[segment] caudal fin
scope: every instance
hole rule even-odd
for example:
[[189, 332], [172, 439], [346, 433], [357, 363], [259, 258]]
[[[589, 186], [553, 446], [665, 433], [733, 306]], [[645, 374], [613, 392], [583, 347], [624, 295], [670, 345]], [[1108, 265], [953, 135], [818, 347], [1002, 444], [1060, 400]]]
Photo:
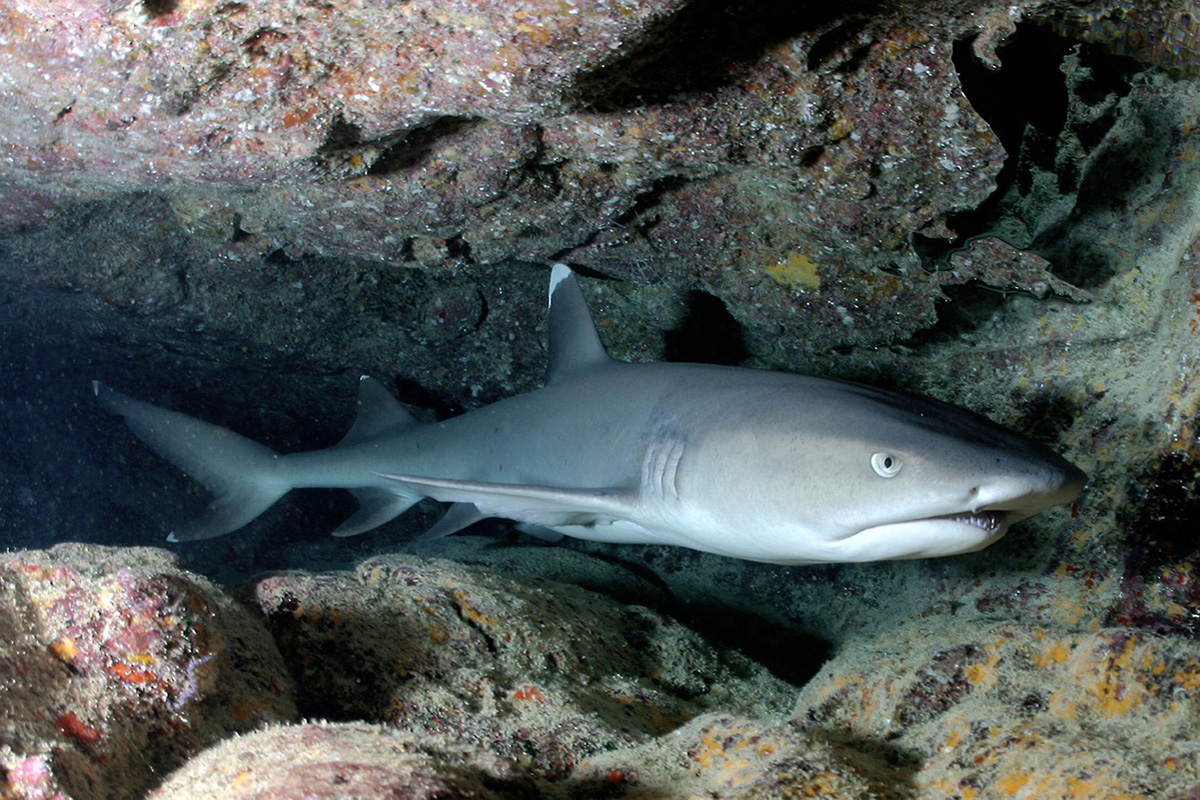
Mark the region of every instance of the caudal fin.
[[208, 489], [214, 496], [205, 514], [193, 522], [171, 533], [167, 540], [174, 542], [208, 539], [233, 532], [252, 521], [292, 488], [282, 477], [278, 465], [279, 455], [266, 447], [221, 427], [128, 397], [94, 380], [94, 392], [105, 409], [124, 418], [132, 431], [151, 448]]

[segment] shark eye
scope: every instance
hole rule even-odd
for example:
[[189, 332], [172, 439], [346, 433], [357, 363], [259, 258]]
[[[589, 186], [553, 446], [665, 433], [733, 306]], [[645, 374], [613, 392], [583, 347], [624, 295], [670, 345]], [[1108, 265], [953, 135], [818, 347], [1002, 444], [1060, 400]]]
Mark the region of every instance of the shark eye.
[[888, 452], [876, 452], [871, 457], [870, 461], [873, 469], [878, 476], [885, 478], [891, 478], [896, 476], [900, 471], [902, 467], [902, 462], [900, 458]]

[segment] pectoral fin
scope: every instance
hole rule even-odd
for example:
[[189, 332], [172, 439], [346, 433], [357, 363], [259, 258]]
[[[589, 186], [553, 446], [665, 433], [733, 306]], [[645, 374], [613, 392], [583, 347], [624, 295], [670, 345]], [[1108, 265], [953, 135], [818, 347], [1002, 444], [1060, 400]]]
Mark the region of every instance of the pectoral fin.
[[471, 504], [478, 510], [480, 517], [501, 517], [547, 527], [605, 524], [628, 518], [634, 512], [636, 500], [633, 492], [620, 488], [589, 489], [583, 490], [521, 484], [508, 484], [462, 481], [408, 475], [377, 473], [382, 477], [395, 481], [417, 492], [440, 501]]

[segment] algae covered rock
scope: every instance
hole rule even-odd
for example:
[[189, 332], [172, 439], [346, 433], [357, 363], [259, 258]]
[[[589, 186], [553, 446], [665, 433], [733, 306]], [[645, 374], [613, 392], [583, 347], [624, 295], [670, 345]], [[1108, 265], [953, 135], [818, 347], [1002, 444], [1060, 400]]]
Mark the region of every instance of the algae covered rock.
[[368, 559], [355, 572], [276, 576], [259, 581], [254, 591], [298, 684], [298, 703], [303, 714], [391, 723], [405, 730], [487, 744], [495, 753], [550, 779], [564, 778], [589, 754], [624, 747], [667, 732], [706, 710], [735, 709], [744, 714], [781, 714], [791, 703], [792, 688], [737, 652], [721, 652], [673, 620], [642, 607], [625, 605], [577, 587], [532, 579], [511, 580], [481, 568], [407, 555]]
[[796, 797], [833, 798], [840, 800], [899, 800], [910, 796], [907, 765], [896, 763], [895, 753], [883, 748], [870, 748], [848, 739], [832, 739], [793, 723], [773, 723], [722, 714], [705, 714], [676, 731], [640, 746], [598, 756], [583, 763], [568, 787], [587, 796], [642, 798], [671, 798], [714, 797], [744, 800]]
[[1015, 622], [915, 619], [872, 638], [849, 642], [800, 693], [795, 722], [810, 733], [887, 744], [906, 752], [921, 767], [912, 778], [921, 796], [999, 797], [1185, 797], [1200, 784], [1200, 747], [1192, 733], [1200, 711], [1200, 649], [1193, 640], [1126, 629], [1103, 629], [1087, 632]]

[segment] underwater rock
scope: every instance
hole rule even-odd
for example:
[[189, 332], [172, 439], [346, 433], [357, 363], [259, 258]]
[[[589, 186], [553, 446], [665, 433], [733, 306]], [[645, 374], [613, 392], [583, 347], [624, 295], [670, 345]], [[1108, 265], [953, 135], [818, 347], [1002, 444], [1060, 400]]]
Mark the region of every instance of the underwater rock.
[[724, 798], [835, 797], [841, 800], [898, 800], [909, 797], [904, 776], [886, 763], [885, 753], [861, 753], [845, 741], [827, 741], [790, 724], [773, 724], [725, 714], [704, 714], [669, 734], [635, 747], [601, 753], [583, 760], [575, 772], [559, 782], [536, 781], [512, 761], [495, 757], [484, 743], [449, 735], [400, 731], [385, 725], [325, 722], [278, 726], [230, 739], [199, 754], [148, 796], [155, 800], [188, 799], [199, 797], [278, 799], [305, 798], [451, 797], [560, 799], [720, 797]]
[[[397, 260], [414, 235], [448, 237], [479, 226], [481, 251], [504, 232], [503, 217], [534, 221], [550, 197], [537, 173], [558, 174], [553, 158], [541, 158], [537, 124], [568, 109], [577, 78], [627, 50], [682, 6], [682, 0], [574, 6], [540, 0], [497, 2], [344, 3], [319, 9], [286, 0], [251, 5], [202, 2], [188, 4], [80, 3], [67, 8], [37, 0], [21, 0], [0, 10], [0, 72], [13, 88], [3, 109], [5, 146], [18, 156], [0, 171], [13, 194], [29, 201], [4, 208], [10, 222], [38, 222], [47, 195], [88, 199], [123, 192], [162, 192], [171, 197], [183, 226], [204, 239], [251, 238], [271, 249], [286, 245], [294, 252], [355, 252]], [[574, 184], [584, 218], [610, 218], [582, 184]], [[611, 187], [604, 199], [629, 193], [629, 188]], [[527, 215], [516, 210], [524, 203], [542, 207]]]
[[[1141, 67], [1133, 58], [1096, 57], [1103, 47], [1163, 64], [1151, 51], [1194, 52], [1195, 16], [1184, 1], [1135, 10], [1113, 0], [1068, 8], [1053, 2], [919, 3], [817, 10], [780, 2], [473, 2], [343, 3], [316, 11], [301, 3], [53, 3], [21, 0], [0, 8], [0, 75], [13, 89], [0, 111], [6, 158], [0, 166], [14, 267], [0, 260], [0, 273], [21, 284], [82, 290], [124, 311], [153, 316], [165, 333], [215, 325], [263, 350], [305, 354], [323, 368], [361, 363], [354, 356], [385, 340], [378, 325], [352, 324], [386, 297], [396, 264], [478, 278], [496, 264], [567, 257], [610, 276], [707, 293], [742, 326], [749, 355], [774, 366], [841, 348], [873, 348], [907, 342], [939, 321], [941, 251], [988, 231], [978, 219], [1014, 182], [1012, 164], [1024, 156], [1055, 161], [1060, 183], [1016, 181], [1021, 194], [1069, 210], [1072, 181], [1111, 121], [1111, 100]], [[1063, 129], [1063, 102], [1094, 118]], [[464, 296], [459, 331], [481, 319]], [[492, 358], [489, 380], [508, 375], [506, 358]], [[143, 219], [144, 231], [104, 219]], [[331, 306], [346, 309], [335, 318], [310, 309]], [[1054, 291], [1072, 297], [1070, 274]], [[417, 320], [414, 350], [426, 339]], [[397, 352], [389, 367], [414, 361]], [[1077, 270], [1065, 256], [1055, 268]]]
[[[799, 693], [735, 651], [719, 651], [668, 617], [564, 584], [504, 578], [485, 568], [403, 555], [369, 559], [355, 572], [276, 575], [245, 588], [265, 614], [283, 657], [247, 612], [185, 572], [161, 551], [62, 545], [51, 552], [11, 554], [0, 561], [2, 598], [0, 667], [7, 679], [0, 754], [0, 786], [13, 798], [118, 798], [145, 791], [174, 769], [152, 797], [292, 797], [301, 785], [313, 796], [447, 796], [581, 798], [663, 796], [901, 798], [920, 796], [1038, 796], [1183, 795], [1200, 785], [1200, 747], [1189, 735], [1200, 701], [1200, 646], [1192, 639], [1119, 627], [1085, 631], [1059, 624], [1079, 603], [1068, 582], [1029, 582], [1010, 594], [1000, 584], [842, 641], [834, 655]], [[342, 721], [278, 726], [300, 713]]]
[[226, 741], [197, 755], [148, 796], [157, 800], [193, 800], [197, 798], [221, 798], [225, 800], [333, 800], [341, 798], [403, 798], [407, 800], [436, 800], [442, 798], [477, 798], [487, 800], [537, 797], [533, 783], [511, 764], [490, 755], [484, 747], [443, 737], [420, 736], [383, 726], [364, 723], [310, 722], [296, 725], [274, 726]]
[[0, 554], [0, 678], [5, 690], [0, 712], [0, 794], [7, 798], [124, 798], [141, 794], [195, 750], [234, 733], [296, 717], [290, 678], [262, 622], [207, 580], [181, 569], [173, 556], [159, 549], [61, 545], [49, 550]]
[[937, 273], [941, 285], [956, 285], [972, 281], [977, 281], [1000, 292], [1026, 292], [1041, 300], [1051, 293], [1066, 297], [1077, 302], [1089, 302], [1092, 298], [1088, 292], [1073, 286], [1054, 275], [1049, 261], [1031, 252], [1020, 250], [996, 237], [985, 237], [971, 241], [963, 250], [952, 253], [948, 259], [951, 270]]
[[283, 575], [259, 580], [254, 592], [298, 684], [297, 705], [305, 716], [385, 722], [407, 731], [486, 744], [497, 755], [526, 767], [531, 774], [554, 780], [565, 778], [590, 754], [620, 748], [669, 732], [696, 715], [717, 709], [754, 716], [777, 716], [789, 707], [794, 689], [739, 653], [716, 650], [687, 628], [646, 608], [624, 605], [576, 587], [533, 579], [511, 580], [483, 568], [409, 556], [368, 559], [354, 574]]
[[[295, 317], [286, 279], [265, 287], [229, 265], [333, 256], [366, 261], [374, 274], [396, 264], [447, 272], [564, 256], [613, 276], [711, 293], [745, 327], [750, 353], [775, 364], [792, 354], [903, 341], [934, 323], [940, 287], [913, 239], [947, 242], [966, 233], [957, 218], [989, 201], [1013, 147], [981, 111], [992, 99], [967, 87], [968, 61], [985, 71], [1010, 69], [1003, 42], [1064, 18], [1057, 3], [904, 3], [872, 9], [811, 9], [774, 1], [720, 4], [667, 0], [635, 3], [474, 2], [342, 3], [319, 11], [285, 0], [254, 4], [51, 3], [25, 0], [0, 8], [0, 75], [13, 89], [0, 113], [7, 158], [0, 166], [0, 225], [39, 269], [11, 271], [18, 282], [82, 289], [128, 312], [160, 315], [166, 329], [188, 329], [201, 317], [243, 333], [257, 325], [285, 328]], [[174, 231], [149, 222], [139, 238], [172, 254], [161, 261], [73, 242], [68, 233], [80, 219], [139, 217], [127, 205], [150, 197], [166, 206]], [[314, 303], [355, 301], [372, 286], [306, 277], [304, 293]], [[1103, 42], [1108, 18], [1093, 3], [1071, 34]], [[1046, 63], [1033, 80], [1052, 87], [1062, 80], [1057, 63]], [[367, 331], [347, 330], [337, 351], [345, 358]], [[191, 237], [191, 253], [174, 252], [182, 233]], [[262, 338], [299, 348], [294, 335]]]

